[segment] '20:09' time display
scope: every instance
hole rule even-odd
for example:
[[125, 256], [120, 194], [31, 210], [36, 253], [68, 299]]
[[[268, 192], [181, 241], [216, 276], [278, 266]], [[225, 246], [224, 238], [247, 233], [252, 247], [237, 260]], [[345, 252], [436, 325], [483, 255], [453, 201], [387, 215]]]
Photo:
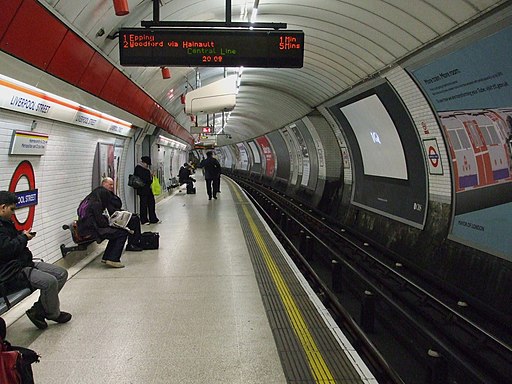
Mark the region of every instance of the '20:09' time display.
[[133, 28], [135, 29], [121, 29], [119, 33], [120, 63], [125, 66], [204, 66], [233, 67], [238, 66], [272, 68], [299, 68], [303, 67], [304, 43], [304, 33], [300, 31], [263, 31], [241, 30], [211, 30], [155, 29]]

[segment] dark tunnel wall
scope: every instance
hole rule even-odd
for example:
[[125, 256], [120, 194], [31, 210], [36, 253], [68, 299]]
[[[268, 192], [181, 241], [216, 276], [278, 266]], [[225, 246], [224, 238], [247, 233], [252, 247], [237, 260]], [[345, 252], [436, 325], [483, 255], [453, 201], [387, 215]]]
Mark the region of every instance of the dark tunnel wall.
[[[405, 259], [413, 267], [428, 273], [441, 283], [453, 287], [463, 297], [470, 302], [478, 302], [486, 307], [498, 317], [511, 320], [512, 312], [510, 305], [512, 301], [512, 263], [488, 252], [470, 246], [462, 242], [458, 242], [449, 235], [455, 209], [452, 203], [455, 179], [452, 159], [443, 162], [443, 170], [432, 169], [431, 160], [426, 152], [425, 159], [429, 173], [429, 189], [428, 208], [423, 229], [421, 230], [354, 205], [349, 202], [351, 184], [344, 184], [344, 192], [338, 216], [343, 223], [359, 231], [375, 242], [389, 248]], [[425, 152], [428, 146], [424, 143], [432, 140], [430, 136], [434, 133], [424, 106], [420, 106], [418, 101], [422, 93], [409, 74], [397, 76], [393, 74], [388, 76], [394, 86], [399, 88], [399, 93], [420, 132], [424, 134], [421, 138]], [[478, 41], [488, 35], [493, 36], [501, 26], [494, 26], [484, 34], [480, 28], [475, 30], [475, 35], [468, 34], [453, 42], [455, 48], [451, 50], [444, 47], [444, 54], [460, 49], [470, 42]], [[441, 155], [441, 160], [448, 158], [448, 146], [444, 155], [442, 146], [447, 145], [446, 132], [438, 128], [439, 132], [436, 138]], [[431, 119], [439, 128], [439, 118], [427, 99], [428, 107], [428, 115], [433, 115]], [[443, 56], [432, 52], [426, 55], [431, 61]], [[489, 69], [488, 65], [477, 65], [481, 72]], [[477, 79], [489, 79], [489, 76], [477, 75]], [[503, 65], [501, 71], [511, 77], [512, 71], [505, 72]], [[493, 55], [487, 54], [487, 60], [494, 60]], [[444, 178], [448, 183], [440, 182]], [[507, 44], [512, 40], [506, 38]], [[415, 69], [420, 64], [415, 63]]]
[[[424, 65], [426, 59], [443, 63], [441, 57], [502, 30], [503, 24], [484, 28], [476, 27], [449, 41], [453, 46], [433, 47], [419, 58], [410, 59], [400, 67], [394, 68], [334, 99], [318, 109], [323, 116], [313, 113], [305, 117], [313, 122], [307, 129], [314, 129], [323, 142], [329, 169], [325, 182], [319, 180], [318, 163], [311, 167], [310, 174], [315, 174], [316, 189], [312, 193], [322, 196], [316, 207], [326, 215], [336, 219], [341, 224], [356, 230], [377, 246], [387, 249], [408, 267], [429, 274], [435, 281], [459, 293], [461, 298], [471, 304], [479, 303], [501, 318], [512, 320], [512, 263], [506, 259], [456, 240], [449, 235], [456, 210], [454, 203], [456, 187], [453, 151], [447, 139], [450, 134], [442, 125], [443, 119], [453, 119], [448, 112], [438, 114], [430, 100], [422, 91], [411, 74], [413, 70]], [[407, 177], [365, 174], [359, 139], [350, 123], [339, 108], [362, 99], [372, 94], [378, 95], [397, 128], [407, 167]], [[272, 142], [277, 166], [275, 178], [261, 179], [267, 184], [275, 187], [291, 196], [307, 200], [308, 196], [299, 192], [310, 186], [310, 180], [304, 185], [304, 165], [298, 153], [302, 153], [302, 147], [288, 125], [267, 135]], [[501, 110], [492, 112], [498, 121], [508, 110], [506, 106], [500, 105]], [[500, 72], [509, 78], [512, 74], [508, 62], [504, 64]], [[387, 202], [393, 200], [398, 204], [389, 209], [385, 208], [386, 202], [379, 200], [383, 195]], [[308, 155], [319, 150], [303, 141]], [[330, 129], [329, 138], [324, 140], [325, 132], [317, 128], [322, 125]], [[475, 120], [490, 116], [487, 111], [475, 114]], [[506, 194], [505, 199], [493, 199], [503, 204], [511, 203]], [[502, 146], [510, 158], [510, 147]], [[480, 205], [487, 208], [487, 201], [479, 201]], [[485, 60], [493, 60], [493, 56], [488, 54]], [[338, 168], [332, 167], [332, 162], [338, 162]], [[480, 70], [485, 70], [486, 65], [479, 65]], [[487, 137], [482, 129], [482, 141]], [[507, 45], [512, 39], [505, 39]], [[310, 197], [310, 202], [318, 203]], [[505, 137], [512, 133], [504, 132]], [[482, 75], [481, 79], [490, 78]]]

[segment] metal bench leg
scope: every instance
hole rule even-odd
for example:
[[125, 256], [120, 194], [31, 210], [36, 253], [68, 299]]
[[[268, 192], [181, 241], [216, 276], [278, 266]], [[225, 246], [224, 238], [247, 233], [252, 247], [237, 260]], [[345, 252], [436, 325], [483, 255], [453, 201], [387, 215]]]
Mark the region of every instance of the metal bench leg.
[[86, 250], [89, 244], [91, 244], [92, 243], [87, 243], [85, 244], [81, 244], [69, 247], [66, 247], [65, 244], [61, 244], [60, 247], [61, 252], [63, 259], [68, 253], [72, 252], [77, 251], [82, 251]]

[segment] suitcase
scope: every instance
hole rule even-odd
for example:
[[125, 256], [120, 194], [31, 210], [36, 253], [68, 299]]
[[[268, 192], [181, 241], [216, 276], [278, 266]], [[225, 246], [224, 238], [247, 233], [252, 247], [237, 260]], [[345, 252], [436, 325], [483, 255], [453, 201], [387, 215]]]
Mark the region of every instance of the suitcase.
[[143, 232], [141, 234], [140, 247], [144, 249], [144, 250], [157, 249], [159, 248], [159, 233], [157, 232]]
[[187, 194], [196, 194], [196, 188], [192, 186], [192, 187], [187, 186]]

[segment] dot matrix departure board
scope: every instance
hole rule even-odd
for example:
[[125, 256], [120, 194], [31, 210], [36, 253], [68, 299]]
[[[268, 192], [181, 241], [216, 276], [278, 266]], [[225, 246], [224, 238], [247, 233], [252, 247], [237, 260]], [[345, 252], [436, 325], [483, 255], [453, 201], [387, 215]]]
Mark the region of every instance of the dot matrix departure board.
[[124, 66], [171, 66], [236, 67], [299, 68], [303, 67], [304, 41], [304, 33], [300, 31], [281, 31], [198, 29], [153, 29], [137, 28], [135, 29], [121, 29], [119, 33], [120, 63]]

